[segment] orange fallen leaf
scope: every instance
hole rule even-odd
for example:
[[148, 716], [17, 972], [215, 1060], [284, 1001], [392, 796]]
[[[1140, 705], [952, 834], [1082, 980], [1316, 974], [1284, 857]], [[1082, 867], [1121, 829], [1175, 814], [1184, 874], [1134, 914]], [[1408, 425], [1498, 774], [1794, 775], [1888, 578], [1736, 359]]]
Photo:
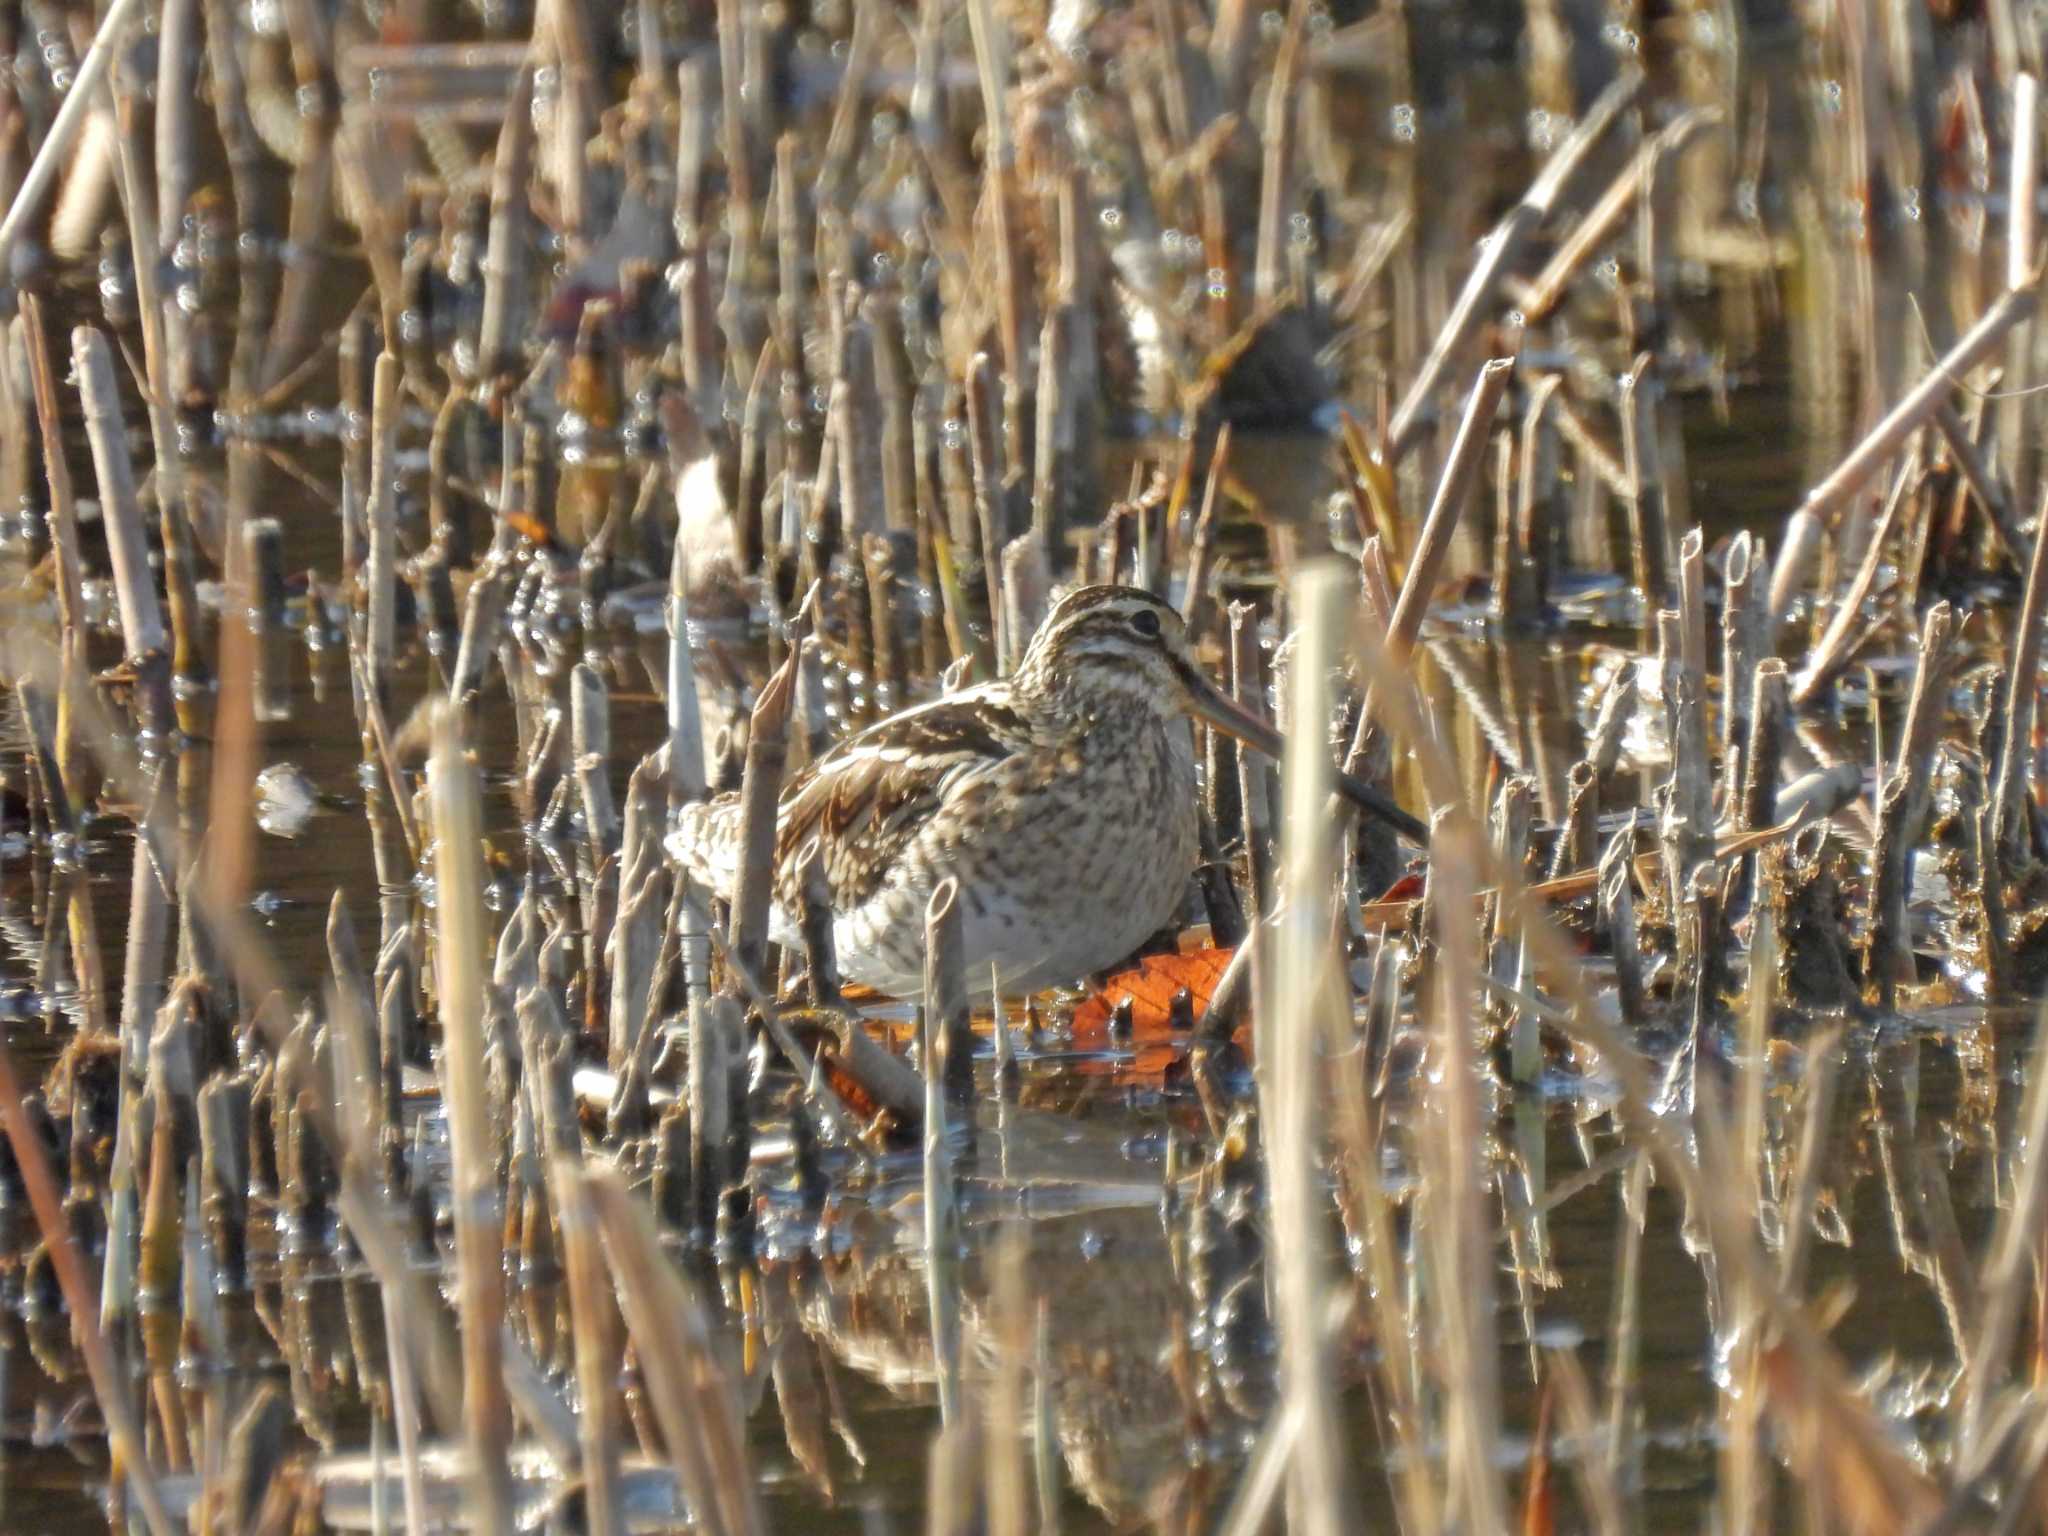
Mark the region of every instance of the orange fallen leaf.
[[498, 515], [521, 536], [537, 546], [552, 547], [553, 535], [545, 524], [525, 513], [515, 510], [505, 510]]
[[1197, 1017], [1208, 1005], [1234, 952], [1232, 948], [1206, 947], [1184, 952], [1144, 956], [1136, 967], [1110, 976], [1072, 1014], [1073, 1031], [1077, 1041], [1106, 1032], [1113, 1012], [1126, 996], [1131, 998], [1133, 1037], [1164, 1031], [1168, 1026], [1173, 998], [1183, 987], [1191, 993]]

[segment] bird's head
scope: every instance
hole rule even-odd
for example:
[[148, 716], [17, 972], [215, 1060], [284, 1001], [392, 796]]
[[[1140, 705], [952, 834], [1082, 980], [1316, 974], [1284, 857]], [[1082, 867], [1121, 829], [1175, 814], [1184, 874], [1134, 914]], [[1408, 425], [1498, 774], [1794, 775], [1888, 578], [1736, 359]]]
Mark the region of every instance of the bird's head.
[[1281, 743], [1270, 727], [1241, 709], [1206, 676], [1194, 657], [1184, 621], [1172, 606], [1142, 589], [1098, 584], [1073, 590], [1055, 605], [1033, 639], [1018, 669], [1018, 684], [1079, 714], [1148, 709], [1170, 715], [1189, 712], [1261, 751], [1277, 756]]

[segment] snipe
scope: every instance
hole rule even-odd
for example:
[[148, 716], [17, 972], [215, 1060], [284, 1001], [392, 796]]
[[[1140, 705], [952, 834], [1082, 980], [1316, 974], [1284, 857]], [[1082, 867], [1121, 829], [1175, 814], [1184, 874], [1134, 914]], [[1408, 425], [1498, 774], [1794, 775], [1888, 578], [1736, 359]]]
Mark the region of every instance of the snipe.
[[[923, 987], [925, 907], [935, 887], [957, 878], [970, 992], [986, 997], [995, 974], [1008, 994], [1071, 981], [1121, 960], [1173, 918], [1197, 863], [1197, 769], [1186, 715], [1202, 718], [1264, 753], [1279, 754], [1278, 734], [1235, 704], [1204, 676], [1190, 654], [1182, 619], [1170, 605], [1139, 589], [1094, 585], [1074, 591], [1054, 606], [1013, 675], [906, 710], [846, 739], [793, 778], [780, 802], [775, 853], [774, 938], [795, 944], [802, 883], [815, 860], [821, 867], [839, 968], [846, 978], [895, 996], [914, 995]], [[666, 846], [695, 879], [729, 900], [740, 860], [740, 808], [736, 794], [687, 808]], [[1341, 786], [1355, 801], [1413, 831], [1417, 825], [1368, 788], [1347, 780]]]

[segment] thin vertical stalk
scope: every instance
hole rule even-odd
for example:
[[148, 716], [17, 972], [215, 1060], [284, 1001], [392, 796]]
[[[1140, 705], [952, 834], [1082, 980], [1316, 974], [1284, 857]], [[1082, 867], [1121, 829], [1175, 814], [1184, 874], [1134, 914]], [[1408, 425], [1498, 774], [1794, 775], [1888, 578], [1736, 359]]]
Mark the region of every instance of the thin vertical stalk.
[[1289, 590], [1301, 637], [1290, 673], [1292, 722], [1284, 764], [1281, 885], [1284, 902], [1273, 936], [1273, 963], [1260, 968], [1264, 993], [1258, 1015], [1262, 1131], [1269, 1174], [1274, 1235], [1276, 1318], [1280, 1341], [1282, 1401], [1301, 1418], [1301, 1436], [1289, 1466], [1292, 1528], [1316, 1536], [1331, 1536], [1350, 1527], [1351, 1507], [1323, 1329], [1329, 1283], [1318, 1163], [1324, 1137], [1319, 1122], [1321, 1056], [1335, 1036], [1334, 1020], [1343, 1009], [1342, 978], [1331, 943], [1337, 848], [1325, 831], [1324, 815], [1335, 784], [1323, 723], [1331, 713], [1330, 676], [1339, 656], [1350, 582], [1333, 561], [1302, 566]]
[[532, 117], [535, 66], [530, 58], [520, 69], [509, 98], [492, 169], [491, 204], [484, 268], [484, 293], [476, 362], [479, 379], [492, 382], [512, 373], [517, 366], [519, 317], [524, 313], [524, 283], [526, 272], [527, 183], [531, 174], [535, 135]]
[[923, 1160], [927, 1281], [942, 1422], [949, 1427], [959, 1422], [962, 1400], [958, 1262], [960, 1231], [955, 1199], [952, 1150], [948, 1138], [949, 1101], [946, 1066], [954, 1043], [948, 1021], [964, 1012], [964, 967], [958, 882], [948, 877], [934, 890], [926, 909], [926, 936]]
[[151, 569], [135, 477], [122, 422], [110, 351], [100, 331], [83, 325], [73, 332], [74, 362], [96, 474], [98, 478], [126, 655], [139, 671], [143, 729], [160, 737], [176, 724], [170, 685], [167, 633]]
[[1946, 699], [1954, 620], [1949, 603], [1939, 602], [1928, 611], [1920, 638], [1917, 671], [1893, 767], [1878, 796], [1879, 818], [1870, 911], [1870, 970], [1875, 974], [1882, 1003], [1890, 1008], [1899, 982], [1912, 980], [1916, 971], [1911, 945], [1907, 909], [1913, 851], [1923, 834], [1933, 795], [1933, 760]]
[[398, 355], [387, 349], [377, 357], [374, 379], [371, 434], [367, 580], [368, 588], [367, 677], [379, 708], [390, 707], [390, 682], [395, 663], [397, 552], [397, 422], [402, 369]]
[[435, 717], [428, 780], [433, 816], [437, 931], [437, 974], [452, 1162], [451, 1189], [457, 1256], [466, 1424], [474, 1518], [484, 1530], [510, 1530], [513, 1522], [513, 1492], [506, 1455], [511, 1439], [511, 1422], [502, 1369], [504, 1311], [503, 1228], [495, 1169], [497, 1132], [491, 1122], [485, 1074], [484, 1006], [486, 921], [483, 903], [481, 806], [476, 776], [457, 735], [457, 716], [443, 706]]
[[2043, 496], [2042, 511], [2029, 560], [2022, 604], [2014, 626], [2012, 659], [2007, 672], [2004, 736], [1994, 804], [1994, 825], [1999, 855], [2009, 860], [2017, 859], [2033, 842], [2028, 798], [2029, 760], [2031, 756], [2042, 653], [2044, 615], [2048, 615], [2048, 496]]

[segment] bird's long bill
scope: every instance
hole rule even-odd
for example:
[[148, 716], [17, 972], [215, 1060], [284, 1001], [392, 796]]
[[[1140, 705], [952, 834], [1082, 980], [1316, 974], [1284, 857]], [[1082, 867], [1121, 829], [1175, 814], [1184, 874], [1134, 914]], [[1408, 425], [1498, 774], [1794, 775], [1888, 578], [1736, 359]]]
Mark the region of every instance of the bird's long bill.
[[[1279, 733], [1262, 720], [1243, 709], [1206, 678], [1189, 668], [1182, 676], [1188, 690], [1191, 713], [1265, 755], [1277, 759], [1283, 755], [1283, 741]], [[1365, 812], [1382, 819], [1418, 846], [1428, 846], [1428, 829], [1419, 819], [1404, 811], [1383, 792], [1340, 770], [1335, 774], [1335, 789]]]
[[1246, 711], [1205, 677], [1192, 673], [1188, 679], [1191, 710], [1196, 716], [1265, 755], [1277, 759], [1283, 754], [1283, 742], [1280, 734], [1264, 721]]

